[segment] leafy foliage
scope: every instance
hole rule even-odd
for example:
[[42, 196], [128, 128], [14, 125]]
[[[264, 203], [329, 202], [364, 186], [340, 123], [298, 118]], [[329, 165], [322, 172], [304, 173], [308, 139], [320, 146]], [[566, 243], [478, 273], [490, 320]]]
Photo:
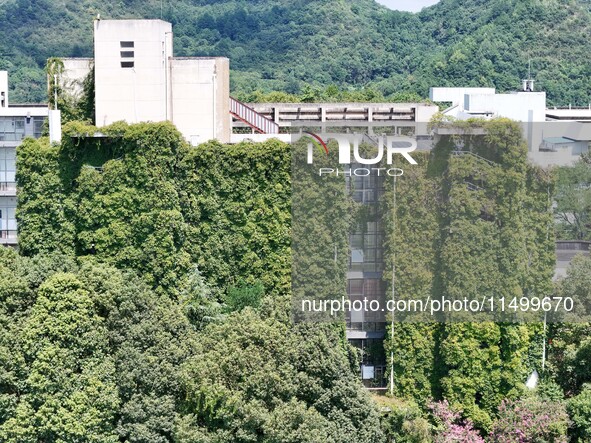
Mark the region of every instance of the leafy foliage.
[[[585, 383], [591, 383], [591, 373], [588, 368], [591, 361], [591, 342], [588, 337], [591, 332], [591, 325], [587, 323], [573, 322], [575, 323], [559, 323], [552, 325], [550, 335], [552, 340], [549, 349], [549, 369], [550, 373], [568, 396], [572, 396], [578, 394]], [[589, 281], [591, 273], [591, 259], [579, 255], [572, 260], [571, 265], [567, 272], [567, 276], [558, 283], [557, 296], [570, 297], [575, 301], [575, 313], [581, 315], [588, 314], [589, 303], [591, 303], [591, 293]]]
[[381, 441], [377, 411], [367, 408], [368, 394], [355, 381], [356, 377], [351, 370], [347, 345], [342, 345], [339, 331], [333, 327], [301, 324], [294, 328], [270, 318], [260, 318], [250, 308], [230, 316], [226, 322], [209, 326], [200, 342], [196, 357], [184, 364], [184, 385], [188, 392], [186, 410], [190, 415], [179, 430], [184, 435], [193, 435], [219, 442], [275, 441], [330, 442]]
[[431, 441], [431, 425], [423, 415], [423, 411], [412, 401], [386, 397], [375, 397], [383, 412], [382, 425], [387, 439], [402, 443], [427, 443]]
[[591, 390], [587, 386], [581, 393], [567, 401], [567, 409], [571, 422], [570, 431], [569, 433], [573, 440], [582, 443], [586, 443], [591, 441]]
[[580, 160], [572, 167], [564, 167], [558, 168], [557, 176], [556, 199], [557, 204], [555, 210], [557, 221], [557, 234], [561, 239], [572, 240], [591, 240], [591, 164], [584, 160]]
[[499, 416], [493, 425], [493, 429], [490, 438], [490, 442], [507, 443], [518, 441], [526, 443], [535, 442], [566, 443], [567, 439], [566, 435], [568, 420], [564, 404], [556, 402], [543, 401], [534, 396], [517, 401], [504, 401], [499, 408]]
[[[69, 123], [62, 146], [48, 146], [47, 140], [27, 141], [19, 150], [19, 185], [23, 204], [19, 209], [22, 257], [10, 256], [6, 266], [22, 269], [15, 283], [8, 279], [6, 291], [26, 294], [27, 306], [18, 305], [19, 296], [7, 300], [7, 311], [15, 302], [20, 312], [6, 315], [7, 334], [0, 334], [0, 357], [6, 357], [7, 384], [0, 392], [0, 429], [9, 441], [102, 441], [169, 442], [210, 441], [379, 442], [382, 435], [377, 411], [357, 378], [354, 354], [345, 339], [342, 325], [290, 325], [287, 298], [290, 280], [290, 153], [287, 145], [274, 141], [230, 148], [213, 142], [191, 151], [175, 129], [168, 123], [129, 125], [119, 123], [101, 130], [79, 123]], [[16, 393], [33, 374], [38, 383], [50, 384], [49, 408]], [[66, 355], [53, 372], [37, 374], [24, 358], [35, 361], [45, 356], [45, 345]], [[35, 427], [32, 423], [66, 415], [59, 426]], [[67, 402], [74, 391], [77, 395], [74, 413], [56, 407]], [[46, 263], [43, 253], [60, 254]], [[78, 367], [67, 352], [80, 356]], [[44, 391], [31, 387], [31, 393], [40, 396]], [[32, 354], [21, 342], [37, 349]], [[48, 330], [40, 326], [58, 322]], [[45, 217], [60, 214], [53, 222]], [[10, 347], [24, 351], [11, 354]]]
[[330, 442], [382, 441], [378, 414], [353, 372], [351, 354], [339, 328], [302, 326], [295, 328], [273, 316], [264, 318], [249, 308], [230, 315], [226, 320], [219, 318], [197, 333], [183, 313], [183, 305], [155, 292], [138, 275], [96, 262], [96, 257], [86, 257], [77, 264], [61, 255], [37, 255], [33, 258], [19, 257], [10, 250], [0, 249], [0, 416], [0, 439], [7, 442], [156, 442], [226, 441], [231, 442], [261, 441]]
[[19, 148], [18, 161], [20, 195], [19, 218], [20, 249], [24, 255], [33, 255], [39, 252], [61, 250], [81, 256], [93, 255], [118, 267], [138, 270], [153, 287], [178, 297], [196, 264], [213, 288], [225, 289], [242, 281], [248, 285], [262, 284], [264, 291], [271, 295], [286, 295], [289, 285], [290, 263], [290, 155], [287, 145], [274, 141], [261, 145], [245, 144], [231, 148], [215, 143], [201, 146], [199, 150], [190, 150], [176, 129], [167, 123], [133, 125], [117, 124], [101, 130], [103, 136], [93, 137], [97, 128], [74, 123], [66, 125], [64, 141], [60, 147], [49, 147], [46, 140], [28, 141]]

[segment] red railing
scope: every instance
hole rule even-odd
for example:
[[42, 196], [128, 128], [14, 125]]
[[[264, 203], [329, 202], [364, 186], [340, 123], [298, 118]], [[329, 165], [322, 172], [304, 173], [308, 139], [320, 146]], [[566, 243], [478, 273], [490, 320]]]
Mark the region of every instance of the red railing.
[[257, 131], [264, 134], [279, 134], [279, 125], [273, 121], [256, 112], [255, 110], [241, 102], [231, 97], [230, 98], [230, 113], [235, 117], [248, 125]]

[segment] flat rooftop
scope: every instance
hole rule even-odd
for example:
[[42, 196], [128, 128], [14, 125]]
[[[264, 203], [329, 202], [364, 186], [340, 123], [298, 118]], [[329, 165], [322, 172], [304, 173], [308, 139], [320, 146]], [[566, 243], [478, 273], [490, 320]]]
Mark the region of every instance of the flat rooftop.
[[591, 120], [591, 108], [574, 109], [546, 109], [546, 117], [550, 119], [561, 120]]

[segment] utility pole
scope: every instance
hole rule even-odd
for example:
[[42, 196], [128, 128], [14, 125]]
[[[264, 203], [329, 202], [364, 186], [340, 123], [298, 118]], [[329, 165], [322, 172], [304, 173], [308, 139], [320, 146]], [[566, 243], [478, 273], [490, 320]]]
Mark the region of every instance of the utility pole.
[[57, 93], [58, 85], [57, 74], [54, 74], [54, 110], [57, 110], [58, 108], [58, 102], [57, 97], [58, 97]]
[[[390, 395], [394, 396], [394, 348], [394, 315], [395, 287], [395, 253], [394, 242], [392, 242], [392, 280], [391, 278], [392, 291], [391, 295], [392, 299], [392, 309], [390, 313], [391, 317], [391, 331], [390, 344], [391, 348], [390, 357]], [[396, 222], [396, 175], [393, 178], [393, 199], [392, 222], [392, 235], [395, 236]]]
[[542, 371], [543, 373], [545, 369], [546, 353], [546, 345], [547, 337], [546, 339], [547, 323], [547, 313], [545, 310], [544, 314], [543, 335], [543, 340], [542, 361]]

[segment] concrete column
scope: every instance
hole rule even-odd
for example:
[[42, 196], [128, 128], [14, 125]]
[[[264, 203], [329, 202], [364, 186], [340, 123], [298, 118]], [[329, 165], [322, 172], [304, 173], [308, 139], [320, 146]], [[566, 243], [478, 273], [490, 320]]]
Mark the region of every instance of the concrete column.
[[49, 110], [48, 118], [50, 138], [50, 143], [61, 143], [62, 134], [61, 129], [61, 111], [57, 110]]

